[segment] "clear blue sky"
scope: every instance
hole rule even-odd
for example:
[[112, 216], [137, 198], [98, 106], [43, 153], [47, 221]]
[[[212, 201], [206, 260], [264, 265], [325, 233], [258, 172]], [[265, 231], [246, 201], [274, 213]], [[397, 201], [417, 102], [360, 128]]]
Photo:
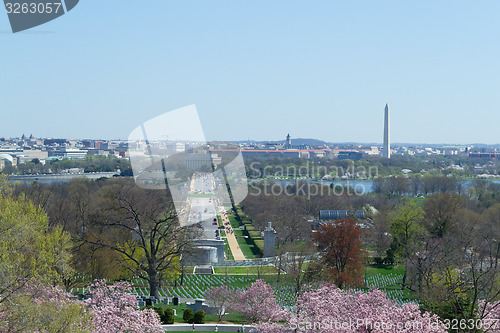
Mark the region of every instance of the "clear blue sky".
[[0, 113], [0, 136], [10, 137], [23, 135], [81, 138], [126, 138], [131, 130], [141, 123], [164, 112], [190, 104], [196, 104], [208, 139], [233, 140], [245, 139], [268, 140], [283, 139], [289, 131], [292, 137], [316, 138], [332, 142], [381, 142], [383, 134], [383, 112], [386, 101], [392, 110], [392, 142], [462, 143], [500, 143], [500, 1], [311, 1], [277, 0], [253, 1], [81, 0], [79, 5], [61, 18], [26, 32], [11, 34], [6, 13], [0, 13]]

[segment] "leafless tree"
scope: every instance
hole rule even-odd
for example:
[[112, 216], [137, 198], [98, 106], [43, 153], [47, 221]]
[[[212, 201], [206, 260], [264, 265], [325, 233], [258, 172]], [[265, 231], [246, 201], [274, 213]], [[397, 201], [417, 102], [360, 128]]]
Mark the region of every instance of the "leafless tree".
[[159, 191], [147, 190], [137, 187], [133, 182], [123, 180], [99, 189], [99, 197], [98, 208], [90, 217], [92, 229], [96, 231], [95, 233], [87, 233], [81, 238], [82, 242], [100, 247], [112, 249], [120, 254], [123, 267], [134, 274], [139, 274], [149, 282], [150, 294], [155, 297], [159, 296], [160, 273], [168, 270], [177, 269], [179, 258], [190, 245], [192, 238], [195, 234], [194, 228], [180, 227], [172, 201], [163, 193]]

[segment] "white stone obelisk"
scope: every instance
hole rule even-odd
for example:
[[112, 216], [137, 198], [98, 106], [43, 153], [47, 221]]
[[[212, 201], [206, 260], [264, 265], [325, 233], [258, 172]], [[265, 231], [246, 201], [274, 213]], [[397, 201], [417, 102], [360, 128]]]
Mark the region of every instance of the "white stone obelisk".
[[383, 153], [383, 157], [389, 159], [390, 157], [390, 117], [388, 105], [387, 103], [385, 107], [384, 128], [384, 134]]

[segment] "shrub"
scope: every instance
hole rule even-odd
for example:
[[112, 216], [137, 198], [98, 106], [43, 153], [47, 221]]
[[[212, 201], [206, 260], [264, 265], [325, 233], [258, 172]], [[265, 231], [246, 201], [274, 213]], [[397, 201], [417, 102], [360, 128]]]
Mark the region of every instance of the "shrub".
[[255, 227], [254, 226], [250, 224], [246, 224], [245, 226], [245, 230], [250, 231], [255, 231]]
[[205, 322], [205, 312], [203, 310], [199, 310], [194, 314], [194, 318], [193, 319], [195, 324], [204, 324]]
[[186, 322], [191, 323], [193, 322], [194, 314], [193, 310], [190, 308], [186, 308], [183, 313], [183, 320]]
[[260, 232], [255, 230], [248, 230], [248, 236], [253, 239], [261, 238], [262, 237]]
[[258, 240], [254, 240], [254, 244], [257, 249], [260, 255], [261, 253], [261, 256], [264, 252], [264, 240], [262, 239], [256, 239]]
[[161, 318], [162, 322], [165, 324], [173, 324], [175, 320], [174, 311], [174, 310], [170, 308], [167, 308], [163, 310], [164, 314]]
[[394, 251], [390, 249], [389, 248], [386, 252], [386, 257], [384, 259], [384, 263], [386, 264], [393, 265], [395, 260]]
[[244, 229], [243, 233], [245, 236], [249, 236], [249, 232], [251, 231], [255, 231], [255, 228], [251, 225], [245, 225], [245, 231]]
[[374, 260], [375, 264], [378, 265], [382, 265], [384, 262], [383, 258], [379, 257], [375, 257]]
[[163, 322], [164, 310], [162, 308], [156, 307], [152, 308], [154, 307], [147, 306], [146, 308], [148, 308], [152, 309], [157, 313], [161, 320]]
[[472, 300], [468, 297], [464, 296], [457, 299], [450, 300], [441, 302], [425, 302], [421, 307], [422, 311], [428, 311], [437, 315], [442, 320], [449, 320], [458, 319], [458, 322], [467, 321], [467, 319], [464, 313], [471, 313], [472, 304]]
[[252, 221], [250, 219], [246, 218], [243, 220], [242, 219], [242, 224], [247, 225], [252, 225]]

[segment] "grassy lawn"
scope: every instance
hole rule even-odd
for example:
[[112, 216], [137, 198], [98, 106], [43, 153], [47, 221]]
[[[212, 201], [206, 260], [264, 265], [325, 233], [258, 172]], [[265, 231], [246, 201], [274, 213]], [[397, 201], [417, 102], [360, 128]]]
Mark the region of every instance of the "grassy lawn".
[[423, 207], [425, 198], [414, 198], [415, 202], [417, 207], [421, 207], [421, 208]]
[[189, 194], [188, 197], [201, 198], [210, 198], [215, 196], [216, 195], [212, 194], [196, 193], [192, 193], [194, 194]]
[[250, 244], [248, 239], [246, 238], [241, 237], [237, 237], [237, 241], [241, 250], [246, 258], [249, 259], [257, 258], [259, 256], [257, 255], [258, 251], [257, 248], [252, 244]]
[[236, 220], [235, 216], [231, 215], [228, 215], [228, 218], [230, 222], [232, 228], [234, 229], [238, 229], [240, 225], [240, 222]]
[[225, 249], [226, 259], [229, 260], [234, 260], [234, 257], [231, 250], [227, 240], [227, 238], [223, 238], [223, 239], [225, 243]]
[[241, 237], [237, 237], [239, 236], [243, 236], [243, 230], [239, 230], [240, 222], [238, 222], [234, 216], [229, 215], [228, 217], [232, 228], [233, 228], [234, 234], [236, 236], [238, 244], [240, 247], [243, 253], [247, 259], [251, 259], [259, 257], [257, 254], [258, 252], [254, 245], [250, 243], [248, 239]]
[[[168, 307], [176, 310], [175, 323], [184, 323], [183, 318], [183, 312], [187, 307], [185, 303], [183, 303], [176, 306], [172, 304], [166, 305], [160, 304], [159, 307], [166, 308]], [[223, 320], [233, 322], [237, 324], [246, 323], [246, 321], [240, 314], [234, 313], [229, 313], [223, 317]], [[218, 322], [218, 315], [212, 315], [206, 314], [205, 321], [208, 322]]]
[[[389, 265], [367, 265], [365, 272], [365, 277], [369, 278], [380, 274], [384, 276], [391, 274], [404, 275], [404, 266], [402, 265], [393, 266]], [[398, 283], [402, 283], [402, 278], [397, 284], [389, 285], [380, 289], [388, 292], [401, 290], [401, 285]], [[408, 300], [418, 300], [407, 288], [402, 293], [403, 299]]]
[[243, 230], [237, 229], [233, 229], [235, 237], [236, 236], [243, 236]]
[[276, 274], [277, 272], [276, 268], [273, 266], [263, 266], [259, 267], [255, 266], [256, 267], [214, 267], [214, 270], [216, 274], [242, 274], [257, 275], [259, 271], [259, 269], [261, 274]]
[[366, 267], [365, 276], [368, 277], [374, 276], [378, 274], [384, 275], [395, 274], [404, 274], [404, 266], [402, 265], [395, 266], [389, 265], [367, 265], [369, 266], [364, 266]]

